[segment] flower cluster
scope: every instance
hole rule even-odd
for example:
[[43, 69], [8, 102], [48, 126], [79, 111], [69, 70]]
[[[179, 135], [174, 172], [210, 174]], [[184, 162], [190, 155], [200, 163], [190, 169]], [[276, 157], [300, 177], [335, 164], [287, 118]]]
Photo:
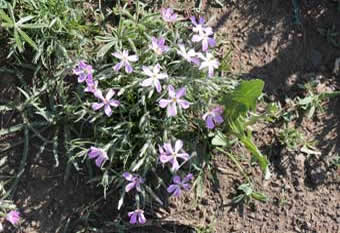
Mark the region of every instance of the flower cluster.
[[[140, 82], [140, 87], [155, 89], [160, 96], [163, 90], [167, 90], [168, 98], [160, 98], [157, 105], [162, 109], [166, 109], [166, 113], [167, 117], [175, 117], [178, 113], [188, 109], [192, 103], [185, 99], [187, 91], [187, 87], [175, 87], [170, 84], [166, 85], [169, 79], [167, 72], [162, 68], [160, 64], [155, 62], [150, 66], [142, 66], [142, 72], [138, 72], [138, 67], [135, 67], [137, 74], [141, 73], [148, 77]], [[178, 44], [175, 49], [178, 55], [184, 58], [184, 60], [202, 70], [208, 70], [208, 77], [214, 77], [214, 70], [219, 67], [219, 62], [208, 49], [216, 45], [212, 28], [205, 25], [205, 20], [201, 16], [197, 22], [196, 17], [191, 17], [191, 21], [194, 26], [192, 29], [193, 34], [191, 41], [196, 43], [200, 43], [202, 52], [196, 52], [194, 48], [186, 48], [184, 44]], [[173, 178], [173, 183], [166, 190], [175, 197], [179, 197], [183, 190], [187, 192], [190, 188], [189, 182], [194, 178], [191, 173], [182, 178], [176, 174], [184, 164], [190, 159], [190, 155], [183, 150], [183, 142], [177, 139], [173, 148], [171, 142], [167, 142], [159, 146], [159, 160], [163, 167], [170, 165], [170, 171], [176, 175]], [[73, 71], [78, 77], [78, 83], [86, 82], [85, 92], [92, 94], [98, 101], [91, 104], [93, 110], [96, 111], [103, 109], [106, 116], [111, 117], [113, 113], [113, 108], [118, 108], [120, 105], [120, 101], [113, 98], [115, 91], [111, 89], [105, 91], [105, 97], [102, 90], [98, 87], [99, 83], [93, 77], [94, 70], [91, 65], [87, 64], [81, 60]], [[125, 50], [112, 53], [113, 57], [120, 61], [113, 66], [114, 72], [119, 72], [123, 68], [128, 75], [135, 71], [132, 63], [139, 61], [138, 55], [129, 55], [129, 50]], [[137, 174], [132, 174], [128, 172], [124, 172], [122, 176], [127, 182], [125, 189], [126, 194], [135, 189], [137, 193], [142, 192], [145, 180]], [[224, 110], [220, 107], [216, 107], [201, 116], [206, 123], [207, 129], [212, 129], [223, 122], [222, 114]], [[162, 37], [152, 37], [149, 46], [150, 51], [156, 55], [156, 59], [160, 58], [166, 53], [170, 51], [170, 47], [166, 45], [166, 38]], [[100, 168], [109, 158], [105, 149], [92, 146], [88, 152], [88, 157], [95, 160], [96, 166]], [[128, 213], [131, 224], [144, 224], [146, 221], [143, 210], [139, 208], [139, 204], [137, 202], [137, 209]], [[170, 23], [177, 21], [177, 15], [171, 8], [161, 10], [161, 16], [165, 22]], [[162, 86], [162, 83], [167, 86]]]

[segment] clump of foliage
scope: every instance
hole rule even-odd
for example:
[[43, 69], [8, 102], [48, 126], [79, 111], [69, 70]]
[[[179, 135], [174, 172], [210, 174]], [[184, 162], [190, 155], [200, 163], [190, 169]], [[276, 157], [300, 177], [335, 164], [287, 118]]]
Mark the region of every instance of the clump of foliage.
[[[87, 19], [79, 4], [72, 1], [57, 1], [49, 0], [39, 1], [17, 0], [0, 11], [1, 23], [11, 33], [12, 49], [9, 55], [19, 60], [23, 52], [33, 56], [35, 67], [31, 88], [28, 84], [18, 89], [25, 99], [19, 104], [9, 102], [10, 109], [21, 112], [23, 124], [18, 130], [23, 129], [42, 140], [45, 145], [52, 144], [56, 166], [59, 166], [58, 138], [62, 138], [68, 160], [65, 176], [66, 181], [73, 170], [88, 170], [90, 181], [103, 187], [105, 199], [119, 194], [118, 211], [129, 200], [135, 200], [126, 207], [129, 211], [123, 218], [129, 217], [132, 224], [144, 224], [149, 213], [143, 211], [152, 205], [153, 199], [162, 205], [161, 188], [175, 197], [191, 188], [190, 181], [195, 185], [212, 159], [213, 150], [218, 145], [220, 151], [226, 150], [231, 138], [236, 138], [250, 151], [266, 178], [270, 177], [267, 159], [257, 148], [252, 139], [250, 126], [259, 118], [248, 115], [255, 109], [257, 100], [261, 95], [264, 83], [259, 80], [241, 81], [221, 76], [222, 69], [214, 51], [216, 44], [212, 29], [206, 25], [204, 19], [192, 17], [190, 21], [180, 17], [170, 9], [164, 9], [159, 13], [155, 13], [138, 1], [133, 5], [117, 5], [106, 12], [100, 9], [87, 8], [92, 19]], [[55, 131], [53, 138], [45, 138], [39, 132], [47, 127]]]

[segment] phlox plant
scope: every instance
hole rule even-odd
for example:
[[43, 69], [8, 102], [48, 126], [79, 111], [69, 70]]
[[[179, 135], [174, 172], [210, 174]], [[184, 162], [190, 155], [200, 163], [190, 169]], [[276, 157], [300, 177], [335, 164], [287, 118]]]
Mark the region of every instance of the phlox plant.
[[[192, 31], [197, 26], [190, 20], [175, 20], [175, 16], [169, 20], [161, 12], [156, 14], [147, 11], [139, 2], [135, 14], [130, 13], [126, 7], [116, 7], [111, 13], [119, 16], [119, 23], [98, 37], [99, 41], [110, 34], [114, 39], [106, 43], [101, 43], [95, 61], [76, 56], [73, 65], [73, 78], [77, 81], [75, 93], [77, 100], [74, 116], [75, 121], [81, 123], [82, 131], [86, 132], [83, 137], [73, 139], [70, 144], [73, 155], [70, 161], [95, 159], [93, 168], [105, 192], [110, 189], [119, 189], [121, 197], [117, 209], [121, 208], [127, 196], [135, 201], [135, 206], [129, 208], [130, 223], [144, 223], [147, 212], [143, 212], [153, 198], [162, 205], [162, 198], [157, 195], [159, 189], [164, 188], [177, 197], [183, 191], [188, 191], [193, 175], [186, 176], [198, 166], [197, 162], [207, 151], [201, 154], [197, 149], [197, 144], [208, 139], [207, 133], [214, 128], [210, 122], [220, 94], [227, 93], [231, 86], [231, 81], [218, 75], [219, 63], [212, 47], [217, 43], [210, 42], [208, 47], [200, 40], [196, 40], [194, 35], [209, 33], [209, 41], [214, 40], [211, 27], [201, 23], [202, 31]], [[174, 184], [170, 184], [172, 179], [165, 180], [157, 174], [160, 168], [173, 176]], [[219, 120], [216, 125], [221, 124], [224, 120]], [[222, 106], [218, 113], [223, 114]], [[89, 88], [94, 90], [86, 92]]]
[[[213, 149], [217, 146], [223, 151], [229, 136], [235, 136], [248, 148], [259, 163], [261, 169], [267, 178], [269, 173], [268, 162], [252, 141], [248, 122], [253, 122], [248, 113], [255, 108], [257, 98], [262, 94], [263, 81], [255, 80], [240, 83], [236, 80], [222, 75], [223, 71], [215, 49], [218, 45], [212, 28], [207, 25], [203, 17], [192, 17], [186, 20], [171, 9], [163, 9], [159, 12], [154, 12], [141, 2], [137, 0], [132, 6], [118, 4], [105, 13], [98, 9], [95, 15], [105, 19], [114, 18], [115, 21], [101, 27], [97, 24], [84, 28], [95, 28], [91, 41], [84, 46], [82, 41], [72, 41], [70, 49], [64, 47], [63, 51], [53, 67], [41, 64], [51, 69], [45, 70], [40, 65], [35, 72], [42, 78], [35, 82], [32, 89], [19, 89], [25, 100], [20, 107], [21, 111], [26, 111], [25, 121], [39, 118], [55, 130], [53, 147], [58, 148], [57, 139], [61, 131], [68, 163], [65, 175], [65, 182], [73, 170], [88, 170], [90, 182], [98, 184], [103, 188], [105, 198], [120, 196], [116, 208], [122, 212], [122, 218], [133, 224], [145, 224], [155, 201], [162, 206], [165, 198], [160, 195], [162, 189], [175, 198], [195, 186], [197, 173], [202, 174], [205, 165], [210, 162]], [[81, 38], [82, 26], [70, 24], [69, 27], [80, 33], [68, 32], [71, 38]], [[27, 130], [32, 130], [35, 135], [40, 122], [31, 122]], [[44, 51], [43, 55], [36, 54], [35, 62], [46, 60]], [[57, 151], [53, 149], [57, 167], [59, 163]], [[77, 22], [82, 22], [81, 18], [75, 17]], [[40, 133], [38, 137], [44, 140]]]

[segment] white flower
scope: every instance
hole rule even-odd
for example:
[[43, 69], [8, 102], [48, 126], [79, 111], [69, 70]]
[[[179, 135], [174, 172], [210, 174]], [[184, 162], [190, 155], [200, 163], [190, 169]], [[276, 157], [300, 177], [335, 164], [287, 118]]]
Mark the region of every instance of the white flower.
[[191, 62], [197, 64], [195, 65], [199, 65], [199, 60], [197, 56], [199, 55], [194, 51], [196, 50], [192, 49], [188, 50], [190, 51], [186, 51], [186, 49], [184, 45], [182, 44], [180, 44], [178, 45], [179, 49], [180, 50], [176, 49], [176, 50], [178, 54], [182, 56], [185, 60], [191, 63]]
[[203, 60], [199, 68], [200, 70], [206, 68], [208, 68], [208, 76], [211, 77], [214, 75], [214, 69], [216, 69], [218, 68], [220, 64], [216, 58], [210, 53], [206, 53], [206, 56], [202, 55], [204, 54], [199, 54], [200, 58]]

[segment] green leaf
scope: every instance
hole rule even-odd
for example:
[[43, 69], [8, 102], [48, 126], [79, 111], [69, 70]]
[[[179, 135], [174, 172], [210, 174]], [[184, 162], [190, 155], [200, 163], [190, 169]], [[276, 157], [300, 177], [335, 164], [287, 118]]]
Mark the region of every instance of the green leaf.
[[256, 200], [260, 201], [265, 202], [268, 200], [268, 197], [262, 193], [258, 192], [252, 192], [251, 197], [255, 199]]
[[116, 41], [112, 41], [108, 43], [101, 47], [99, 51], [97, 53], [97, 58], [103, 57], [112, 47], [113, 46], [116, 44]]
[[8, 23], [12, 25], [14, 25], [14, 23], [6, 13], [1, 9], [0, 10], [0, 18]]
[[228, 140], [226, 136], [222, 133], [219, 131], [218, 131], [214, 138], [212, 140], [212, 145], [216, 146], [220, 146], [224, 147], [228, 145], [227, 140]]
[[245, 135], [240, 138], [241, 141], [245, 146], [252, 154], [255, 157], [259, 164], [261, 169], [264, 174], [265, 179], [269, 179], [271, 175], [268, 165], [269, 163], [267, 159], [258, 149], [251, 139], [251, 136], [245, 136]]
[[255, 79], [254, 80], [242, 81], [240, 85], [231, 93], [224, 96], [222, 101], [225, 107], [225, 115], [228, 120], [234, 120], [241, 116], [244, 116], [247, 112], [247, 111], [255, 109], [257, 100], [261, 94], [265, 83], [261, 80]]
[[25, 32], [18, 28], [18, 31], [19, 33], [28, 44], [35, 49], [38, 50], [38, 46], [36, 44]]

